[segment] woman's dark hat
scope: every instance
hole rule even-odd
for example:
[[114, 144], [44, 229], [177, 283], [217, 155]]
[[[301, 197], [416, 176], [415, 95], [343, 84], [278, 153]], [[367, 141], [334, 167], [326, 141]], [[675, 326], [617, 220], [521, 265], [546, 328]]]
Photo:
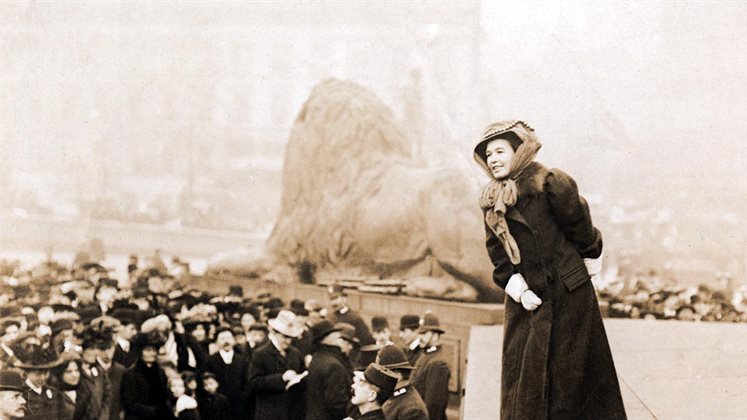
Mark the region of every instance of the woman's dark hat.
[[0, 391], [15, 391], [22, 392], [24, 388], [24, 382], [22, 374], [19, 371], [10, 369], [4, 369], [0, 371]]
[[16, 357], [19, 359], [15, 362], [14, 366], [21, 369], [30, 370], [48, 370], [58, 366], [64, 362], [62, 358], [57, 355], [52, 349], [44, 349], [40, 346], [36, 345], [31, 345], [24, 350], [16, 352]]
[[387, 345], [380, 349], [376, 359], [379, 364], [390, 369], [402, 369], [413, 370], [414, 368], [409, 362], [401, 349], [395, 345]]
[[420, 317], [416, 315], [409, 314], [403, 315], [400, 319], [400, 323], [399, 327], [400, 331], [408, 328], [414, 330], [418, 329], [420, 325]]
[[423, 333], [431, 331], [443, 334], [446, 332], [440, 326], [438, 318], [432, 313], [426, 312], [423, 317], [422, 323], [418, 329], [418, 333]]
[[340, 328], [336, 328], [331, 321], [325, 319], [311, 326], [309, 331], [312, 338], [312, 342], [318, 342], [328, 335], [332, 333], [340, 330]]

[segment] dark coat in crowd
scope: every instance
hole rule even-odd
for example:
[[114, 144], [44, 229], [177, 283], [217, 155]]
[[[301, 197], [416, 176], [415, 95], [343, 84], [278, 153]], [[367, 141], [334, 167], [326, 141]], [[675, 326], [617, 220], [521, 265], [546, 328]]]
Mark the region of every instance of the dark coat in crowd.
[[118, 363], [113, 362], [109, 369], [104, 371], [108, 379], [112, 397], [109, 400], [108, 406], [109, 410], [109, 420], [118, 420], [121, 412], [122, 412], [121, 395], [121, 386], [122, 378], [126, 369], [124, 366]]
[[356, 333], [356, 338], [358, 338], [361, 346], [375, 343], [375, 340], [372, 335], [368, 326], [359, 314], [358, 314], [347, 306], [343, 306], [342, 308], [332, 312], [329, 317], [329, 319], [333, 324], [346, 323], [355, 327]]
[[357, 417], [357, 420], [388, 420], [387, 416], [386, 418], [381, 408], [376, 410], [370, 411]]
[[47, 386], [43, 386], [41, 394], [38, 394], [29, 387], [28, 385], [24, 384], [23, 398], [27, 401], [26, 408], [26, 413], [23, 420], [44, 420], [55, 419], [59, 417], [63, 411], [63, 404], [60, 392], [55, 388]]
[[121, 386], [122, 406], [125, 413], [125, 420], [154, 420], [167, 419], [173, 417], [167, 405], [167, 401], [170, 395], [167, 386], [167, 379], [163, 370], [155, 363], [150, 367], [139, 360], [123, 374]]
[[231, 364], [225, 364], [219, 352], [212, 355], [207, 359], [206, 365], [206, 369], [214, 374], [219, 384], [219, 392], [229, 399], [233, 419], [244, 419], [247, 407], [246, 400], [248, 385], [249, 360], [243, 354], [235, 350]]
[[393, 394], [382, 406], [386, 420], [428, 420], [428, 410], [422, 398], [416, 389], [409, 383], [409, 382], [405, 382], [398, 385]]
[[97, 362], [89, 368], [89, 373], [82, 369], [80, 379], [81, 384], [85, 384], [90, 390], [90, 402], [88, 406], [88, 411], [94, 415], [96, 419], [105, 420], [110, 419], [109, 412], [111, 402], [114, 398], [109, 380], [105, 372]]
[[115, 352], [113, 357], [113, 361], [120, 364], [126, 368], [128, 368], [135, 364], [138, 358], [137, 352], [132, 349], [132, 344], [126, 352], [118, 342], [116, 346]]
[[445, 420], [449, 395], [448, 386], [451, 374], [449, 366], [441, 347], [439, 346], [432, 346], [425, 350], [418, 360], [411, 377], [411, 381], [413, 386], [421, 396], [426, 406], [430, 420]]
[[309, 365], [307, 381], [307, 407], [306, 420], [338, 420], [346, 417], [346, 409], [351, 397], [352, 376], [345, 364], [345, 356], [338, 347], [321, 345], [313, 355]]
[[[229, 401], [227, 397], [220, 393], [210, 394], [202, 392], [198, 396], [197, 400], [201, 420], [231, 420], [231, 409]], [[247, 418], [248, 416], [243, 417]]]
[[502, 383], [501, 419], [535, 419], [558, 418], [615, 419], [626, 418], [618, 381], [595, 292], [582, 258], [599, 258], [602, 251], [601, 233], [593, 226], [587, 204], [579, 195], [576, 184], [570, 176], [558, 170], [549, 170], [533, 161], [517, 179], [518, 201], [506, 211], [506, 221], [520, 251], [522, 263], [514, 267], [501, 243], [490, 228], [486, 227], [488, 253], [494, 266], [493, 280], [504, 289], [513, 273], [520, 272], [531, 289], [543, 302], [535, 311], [528, 311], [508, 296], [505, 301]]
[[249, 380], [254, 400], [255, 411], [254, 420], [266, 419], [289, 420], [303, 419], [305, 414], [305, 385], [303, 381], [286, 391], [282, 375], [288, 370], [293, 370], [299, 373], [305, 371], [303, 357], [299, 350], [291, 346], [286, 351], [284, 358], [272, 342], [269, 341], [254, 351], [249, 370]]
[[80, 382], [76, 390], [75, 402], [73, 401], [64, 390], [59, 392], [61, 403], [59, 420], [100, 420], [90, 409], [91, 399], [91, 391], [88, 384], [83, 382]]
[[[207, 355], [198, 341], [190, 334], [183, 334], [175, 333], [174, 338], [176, 343], [178, 359], [177, 368], [181, 373], [186, 370], [195, 371], [203, 370]], [[191, 351], [194, 357], [196, 365], [195, 367], [189, 366], [189, 352]]]

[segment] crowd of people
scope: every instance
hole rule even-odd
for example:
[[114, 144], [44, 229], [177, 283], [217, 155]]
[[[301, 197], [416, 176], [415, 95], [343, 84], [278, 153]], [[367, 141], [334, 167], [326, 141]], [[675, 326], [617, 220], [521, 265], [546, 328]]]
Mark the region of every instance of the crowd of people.
[[653, 271], [645, 275], [640, 273], [628, 279], [623, 278], [611, 284], [598, 287], [600, 298], [609, 303], [608, 312], [609, 317], [640, 319], [672, 319], [692, 321], [708, 321], [747, 322], [747, 288], [741, 287], [733, 291], [725, 284], [720, 287], [701, 284], [696, 287], [685, 287], [673, 280], [664, 280]]
[[197, 290], [158, 267], [139, 268], [136, 259], [131, 259], [128, 279], [113, 279], [112, 270], [97, 263], [77, 263], [70, 269], [50, 259], [29, 270], [9, 265], [0, 270], [0, 419], [97, 419], [101, 420], [170, 419], [232, 420], [237, 419], [446, 419], [450, 370], [439, 339], [445, 333], [434, 313], [402, 315], [398, 334], [393, 334], [386, 317], [372, 317], [370, 324], [348, 306], [344, 289], [330, 286], [328, 306], [311, 299], [285, 302], [263, 290], [245, 291], [241, 285], [231, 286], [228, 295]]

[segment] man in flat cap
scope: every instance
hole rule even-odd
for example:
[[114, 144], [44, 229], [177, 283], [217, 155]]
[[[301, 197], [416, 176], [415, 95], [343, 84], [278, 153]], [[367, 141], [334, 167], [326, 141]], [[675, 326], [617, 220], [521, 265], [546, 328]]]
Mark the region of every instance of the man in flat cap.
[[372, 363], [364, 372], [356, 371], [354, 381], [351, 387], [353, 391], [351, 402], [358, 410], [360, 414], [357, 420], [388, 420], [383, 411], [382, 406], [392, 394], [395, 388], [398, 379], [396, 374], [390, 370], [378, 364]]
[[8, 369], [4, 369], [0, 371], [0, 420], [8, 420], [12, 418], [20, 418], [24, 417], [25, 411], [26, 401], [23, 396], [24, 386], [22, 375], [19, 371]]
[[415, 365], [415, 369], [411, 377], [411, 381], [415, 389], [419, 392], [425, 403], [431, 420], [445, 420], [449, 394], [448, 387], [451, 372], [440, 343], [440, 336], [445, 332], [440, 326], [438, 318], [430, 312], [426, 312], [423, 317], [423, 321], [418, 331], [423, 353]]
[[392, 396], [386, 401], [382, 407], [387, 420], [429, 420], [427, 408], [422, 398], [418, 392], [411, 384], [409, 380], [410, 375], [414, 368], [407, 360], [403, 351], [395, 345], [389, 345], [382, 348], [377, 355], [376, 362], [377, 363], [394, 371], [398, 376], [399, 380], [394, 391]]

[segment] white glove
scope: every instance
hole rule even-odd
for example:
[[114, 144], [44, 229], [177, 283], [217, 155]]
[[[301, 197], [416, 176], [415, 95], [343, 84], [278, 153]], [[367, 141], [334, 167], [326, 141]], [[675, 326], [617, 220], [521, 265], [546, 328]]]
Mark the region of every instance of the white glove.
[[521, 301], [521, 295], [528, 289], [528, 285], [523, 277], [520, 273], [516, 273], [511, 276], [504, 290], [515, 302], [520, 303]]
[[291, 379], [297, 375], [297, 373], [293, 370], [287, 370], [283, 373], [282, 378], [284, 382], [287, 382], [291, 380]]
[[521, 302], [523, 307], [528, 311], [533, 311], [542, 304], [541, 300], [535, 293], [530, 290], [526, 290], [521, 296]]
[[586, 258], [584, 259], [584, 263], [590, 276], [592, 277], [597, 275], [602, 271], [603, 259], [603, 254], [596, 259]]

